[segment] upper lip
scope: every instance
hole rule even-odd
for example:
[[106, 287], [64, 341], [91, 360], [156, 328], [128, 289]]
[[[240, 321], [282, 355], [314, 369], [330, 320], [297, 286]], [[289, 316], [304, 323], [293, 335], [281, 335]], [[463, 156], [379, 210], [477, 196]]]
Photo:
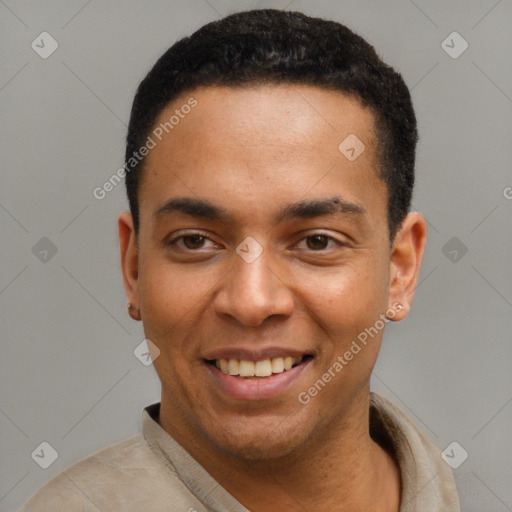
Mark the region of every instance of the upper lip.
[[248, 349], [242, 348], [230, 347], [228, 348], [212, 350], [204, 353], [203, 358], [206, 360], [233, 359], [241, 360], [254, 361], [254, 362], [267, 359], [272, 359], [282, 357], [292, 357], [296, 358], [308, 355], [312, 355], [312, 351], [307, 351], [285, 347], [271, 347], [263, 349]]

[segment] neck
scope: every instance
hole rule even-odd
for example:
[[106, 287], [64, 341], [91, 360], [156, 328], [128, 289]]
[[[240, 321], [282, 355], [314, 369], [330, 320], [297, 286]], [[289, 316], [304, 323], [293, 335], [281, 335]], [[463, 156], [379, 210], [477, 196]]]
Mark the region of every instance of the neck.
[[358, 414], [349, 421], [342, 422], [338, 425], [331, 425], [322, 432], [315, 432], [314, 437], [300, 449], [282, 458], [259, 460], [247, 460], [235, 457], [222, 451], [204, 439], [191, 439], [175, 426], [176, 414], [166, 414], [164, 398], [161, 405], [160, 425], [172, 436], [233, 496], [252, 512], [261, 512], [272, 510], [304, 511], [349, 510], [356, 512], [371, 510], [375, 512], [398, 512], [400, 500], [400, 473], [397, 464], [389, 454], [371, 439], [369, 431], [369, 412], [368, 395], [358, 407]]

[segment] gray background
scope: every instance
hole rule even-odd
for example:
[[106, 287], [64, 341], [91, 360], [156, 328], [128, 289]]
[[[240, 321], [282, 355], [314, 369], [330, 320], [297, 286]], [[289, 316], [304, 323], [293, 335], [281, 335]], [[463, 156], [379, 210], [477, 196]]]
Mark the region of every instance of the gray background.
[[[512, 387], [511, 377], [512, 277], [511, 267], [512, 157], [512, 4], [510, 0], [454, 1], [255, 1], [230, 2], [226, 0], [138, 1], [67, 0], [47, 2], [0, 0], [2, 74], [0, 79], [1, 143], [0, 221], [2, 230], [0, 277], [0, 426], [1, 438], [0, 509], [14, 510], [52, 476], [80, 458], [139, 431], [142, 407], [159, 400], [159, 383], [151, 366], [145, 367], [132, 353], [144, 337], [140, 325], [128, 319], [118, 262], [116, 216], [127, 205], [121, 184], [100, 201], [91, 194], [123, 164], [125, 129], [135, 88], [156, 59], [176, 40], [209, 21], [236, 10], [269, 6], [296, 10], [341, 21], [368, 39], [386, 61], [399, 69], [412, 90], [420, 131], [414, 208], [424, 213], [430, 226], [428, 247], [412, 313], [405, 322], [389, 325], [372, 385], [400, 405], [442, 450], [456, 440], [470, 455], [456, 471], [464, 511], [512, 511], [511, 461]], [[48, 31], [60, 46], [44, 60], [30, 46], [42, 31]], [[49, 469], [42, 469], [30, 455], [45, 440], [59, 453]], [[441, 43], [456, 30], [470, 45], [456, 60], [447, 54]], [[461, 49], [461, 40], [447, 40], [453, 51]]]

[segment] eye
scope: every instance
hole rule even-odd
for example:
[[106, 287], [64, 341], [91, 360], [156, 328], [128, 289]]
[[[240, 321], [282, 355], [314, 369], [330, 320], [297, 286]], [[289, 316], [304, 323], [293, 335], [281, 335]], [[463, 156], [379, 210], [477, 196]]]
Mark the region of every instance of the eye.
[[325, 249], [328, 245], [329, 241], [329, 237], [325, 235], [316, 234], [311, 236], [306, 237], [306, 243], [308, 248], [314, 250], [318, 250]]
[[[298, 244], [299, 248], [304, 248], [311, 251], [320, 251], [328, 249], [335, 247], [344, 246], [343, 242], [340, 241], [328, 235], [320, 233], [316, 233], [305, 237]], [[306, 247], [299, 247], [305, 244]]]
[[[208, 237], [201, 233], [193, 233], [189, 234], [181, 235], [174, 238], [166, 244], [170, 246], [175, 246], [181, 249], [191, 251], [197, 251], [201, 249], [207, 249], [211, 248], [215, 246], [214, 242]], [[210, 243], [208, 246], [208, 241]]]
[[182, 237], [181, 238], [184, 246], [188, 249], [199, 249], [203, 247], [205, 243], [206, 239], [207, 238], [201, 235], [187, 235]]

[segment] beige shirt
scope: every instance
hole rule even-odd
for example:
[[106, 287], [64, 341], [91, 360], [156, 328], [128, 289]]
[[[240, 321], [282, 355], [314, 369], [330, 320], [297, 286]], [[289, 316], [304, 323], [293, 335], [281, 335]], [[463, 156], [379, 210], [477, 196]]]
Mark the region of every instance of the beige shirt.
[[[100, 451], [76, 463], [52, 479], [35, 494], [25, 505], [21, 512], [138, 512], [142, 511], [155, 512], [248, 512], [246, 508], [224, 489], [219, 483], [168, 434], [157, 423], [159, 404], [154, 404], [143, 411], [142, 433]], [[403, 412], [382, 396], [371, 393], [370, 428], [372, 437], [395, 455], [399, 465], [402, 479], [401, 512], [460, 512], [460, 507], [456, 487], [451, 468], [442, 460], [440, 452], [414, 425]]]

